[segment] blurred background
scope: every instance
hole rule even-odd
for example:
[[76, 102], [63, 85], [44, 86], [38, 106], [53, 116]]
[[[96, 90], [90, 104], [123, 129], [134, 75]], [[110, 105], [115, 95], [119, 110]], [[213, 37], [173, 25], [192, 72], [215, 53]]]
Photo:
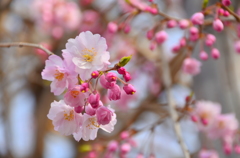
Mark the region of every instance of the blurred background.
[[[5, 158], [75, 158], [88, 157], [84, 151], [90, 145], [95, 149], [100, 148], [110, 140], [118, 139], [119, 133], [130, 128], [140, 129], [150, 124], [155, 124], [165, 113], [164, 108], [157, 107], [165, 103], [165, 92], [162, 88], [159, 68], [152, 63], [159, 54], [149, 49], [150, 42], [145, 38], [146, 32], [159, 22], [159, 17], [153, 16], [147, 13], [143, 13], [133, 18], [125, 18], [126, 13], [129, 9], [126, 5], [124, 0], [18, 0], [0, 0], [0, 42], [26, 42], [42, 44], [56, 54], [61, 56], [61, 52], [69, 38], [75, 38], [80, 32], [89, 30], [100, 34], [107, 39], [112, 65], [118, 62], [122, 56], [133, 55], [131, 63], [127, 67], [134, 79], [130, 82], [137, 88], [137, 96], [122, 96], [123, 100], [116, 102], [111, 102], [105, 99], [105, 103], [113, 105], [117, 112], [118, 122], [113, 133], [99, 132], [97, 140], [86, 142], [82, 141], [77, 142], [71, 137], [63, 136], [53, 130], [52, 122], [47, 117], [51, 102], [62, 99], [50, 93], [49, 82], [42, 80], [41, 75], [47, 55], [42, 51], [31, 48], [0, 48], [0, 157]], [[239, 121], [240, 118], [240, 84], [239, 79], [240, 75], [239, 66], [240, 56], [234, 52], [232, 42], [234, 38], [232, 30], [225, 30], [222, 34], [218, 33], [216, 47], [221, 51], [221, 57], [218, 61], [210, 60], [203, 63], [201, 73], [194, 78], [182, 73], [179, 66], [177, 66], [178, 72], [174, 75], [173, 96], [178, 106], [183, 106], [187, 95], [193, 90], [197, 99], [209, 100], [221, 103], [224, 113], [235, 112]], [[137, 145], [127, 157], [136, 157], [136, 153], [143, 152], [147, 158], [153, 152], [157, 158], [179, 158], [183, 157], [180, 146], [177, 141], [169, 119], [165, 119], [164, 122], [154, 128], [154, 135], [149, 134], [148, 130], [140, 132], [133, 137]], [[179, 18], [190, 18], [192, 14], [201, 10], [202, 0], [153, 0], [158, 4], [158, 8], [167, 14]], [[184, 139], [193, 157], [197, 157], [197, 153], [201, 147], [214, 147], [218, 149], [221, 158], [227, 157], [222, 153], [220, 142], [212, 143], [203, 136], [199, 135], [195, 126], [191, 121], [184, 118], [181, 122]], [[170, 50], [180, 39], [185, 34], [179, 28], [168, 30], [169, 38], [163, 49], [170, 62], [174, 57]], [[126, 30], [113, 35], [107, 31], [107, 24], [111, 21], [121, 22], [123, 19], [131, 29], [130, 33]], [[235, 9], [239, 8], [240, 0], [232, 0]], [[200, 46], [196, 46], [193, 53], [197, 58]], [[212, 28], [206, 28], [205, 32], [215, 33]], [[233, 153], [229, 158], [238, 158]], [[107, 92], [102, 91], [102, 97]], [[217, 1], [211, 0], [210, 4]]]

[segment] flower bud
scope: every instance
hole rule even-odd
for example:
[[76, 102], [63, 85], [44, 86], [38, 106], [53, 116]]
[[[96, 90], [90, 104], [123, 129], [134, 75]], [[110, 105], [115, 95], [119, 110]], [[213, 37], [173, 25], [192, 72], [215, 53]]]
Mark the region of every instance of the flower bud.
[[179, 27], [182, 29], [187, 29], [185, 28], [189, 27], [190, 24], [188, 20], [184, 19], [182, 20], [180, 20], [179, 23]]
[[240, 154], [240, 145], [236, 145], [234, 148], [235, 153]]
[[99, 107], [100, 96], [99, 93], [95, 93], [97, 94], [91, 94], [88, 99], [89, 104], [93, 107], [92, 108], [96, 109], [97, 108]]
[[149, 47], [151, 51], [154, 51], [156, 49], [157, 45], [158, 44], [154, 41], [153, 40], [150, 44], [150, 47]]
[[114, 22], [110, 22], [109, 24], [108, 22], [108, 31], [111, 33], [116, 33], [118, 29], [118, 25]]
[[126, 24], [124, 28], [124, 33], [128, 34], [131, 30], [131, 29], [130, 25]]
[[126, 72], [123, 76], [126, 82], [127, 82], [131, 80], [131, 76], [129, 72]]
[[218, 10], [218, 14], [221, 15], [225, 14], [224, 13], [224, 9], [220, 8]]
[[80, 91], [83, 93], [87, 92], [89, 87], [89, 85], [86, 81], [84, 84], [83, 82], [80, 86]]
[[204, 17], [203, 13], [199, 12], [194, 14], [193, 15], [191, 18], [192, 23], [195, 25], [202, 25], [204, 22]]
[[126, 73], [126, 69], [123, 67], [121, 67], [117, 69], [118, 73], [124, 75]]
[[75, 112], [77, 113], [81, 113], [83, 111], [84, 107], [85, 106], [76, 106], [78, 107], [74, 107]]
[[110, 143], [109, 141], [108, 148], [107, 146], [108, 151], [113, 152], [117, 151], [118, 147], [118, 142], [116, 141], [111, 141]]
[[128, 131], [123, 131], [122, 133], [121, 131], [120, 138], [123, 140], [130, 138], [128, 137], [130, 136]]
[[194, 122], [198, 122], [198, 118], [197, 117], [192, 115], [191, 118], [192, 121]]
[[126, 154], [131, 150], [131, 146], [127, 143], [123, 143], [125, 144], [122, 144], [120, 150], [121, 154], [125, 155]]
[[85, 111], [88, 115], [93, 116], [96, 114], [96, 109], [92, 108], [89, 103], [85, 108]]
[[211, 34], [207, 34], [205, 43], [207, 46], [211, 46], [215, 43], [216, 39], [216, 37], [215, 36]]
[[173, 53], [178, 53], [181, 48], [181, 46], [179, 45], [177, 45], [173, 47], [172, 50]]
[[196, 75], [200, 73], [201, 69], [200, 70], [201, 64], [202, 63], [197, 60], [193, 58], [186, 58], [183, 62], [183, 71], [188, 74], [192, 75]]
[[207, 124], [208, 126], [208, 120], [203, 118], [201, 118], [201, 120], [202, 124], [206, 126]]
[[176, 27], [177, 23], [175, 20], [169, 20], [167, 23], [167, 28], [172, 28]]
[[99, 72], [97, 71], [93, 71], [91, 75], [92, 77], [92, 78], [96, 79], [99, 75]]
[[152, 39], [154, 35], [154, 31], [153, 30], [149, 30], [149, 32], [148, 30], [146, 35], [149, 40], [151, 40]]
[[199, 56], [201, 60], [206, 61], [208, 59], [208, 55], [205, 51], [201, 51]]
[[167, 40], [168, 36], [166, 32], [164, 31], [160, 31], [156, 33], [155, 37], [158, 44], [161, 44]]
[[103, 74], [100, 78], [100, 82], [103, 87], [107, 89], [113, 88], [115, 84], [115, 82], [108, 82], [106, 79], [105, 75]]
[[222, 4], [226, 6], [230, 6], [231, 4], [231, 0], [222, 0]]
[[116, 84], [114, 84], [114, 86], [110, 89], [108, 91], [108, 97], [110, 101], [113, 100], [119, 100], [121, 97], [121, 91], [120, 87]]
[[224, 148], [224, 152], [226, 155], [230, 155], [232, 152], [232, 145], [228, 143], [224, 143], [223, 150]]
[[215, 21], [214, 19], [213, 26], [214, 30], [218, 31], [219, 32], [223, 31], [224, 27], [224, 26], [221, 20], [220, 19], [216, 19]]
[[126, 93], [126, 94], [131, 95], [133, 95], [136, 91], [134, 87], [130, 84], [125, 84], [123, 88]]
[[182, 47], [186, 46], [186, 39], [185, 38], [181, 38], [180, 41], [180, 46]]
[[99, 107], [96, 111], [96, 115], [98, 124], [103, 125], [109, 124], [110, 120], [111, 121], [113, 113], [111, 110], [104, 106]]
[[108, 82], [115, 82], [117, 79], [117, 75], [114, 73], [110, 72], [106, 74], [105, 77]]
[[223, 16], [228, 17], [230, 14], [228, 11], [224, 11]]
[[199, 34], [199, 32], [198, 28], [195, 27], [191, 27], [189, 30], [191, 35], [195, 35]]
[[240, 41], [236, 41], [234, 45], [235, 51], [238, 53], [240, 53]]
[[213, 48], [211, 52], [211, 54], [212, 58], [217, 59], [220, 57], [220, 53], [218, 49], [214, 48]]

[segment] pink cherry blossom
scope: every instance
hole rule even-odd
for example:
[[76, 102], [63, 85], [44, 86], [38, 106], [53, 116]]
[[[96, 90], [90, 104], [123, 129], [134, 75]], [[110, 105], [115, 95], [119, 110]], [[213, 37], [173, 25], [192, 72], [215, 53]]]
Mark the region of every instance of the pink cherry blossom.
[[54, 129], [64, 135], [70, 135], [78, 131], [79, 126], [82, 122], [82, 114], [79, 114], [74, 111], [74, 108], [67, 105], [66, 104], [63, 100], [58, 101], [60, 102], [54, 101], [51, 105], [51, 107], [47, 116], [49, 119], [53, 121]]
[[211, 124], [211, 129], [209, 129], [208, 134], [209, 137], [212, 138], [220, 138], [224, 137], [231, 136], [235, 133], [238, 128], [238, 122], [234, 114], [221, 114], [216, 117], [212, 125]]
[[169, 20], [167, 23], [167, 28], [172, 28], [176, 27], [177, 24], [176, 20]]
[[96, 113], [96, 109], [92, 108], [92, 107], [89, 103], [85, 108], [86, 115], [87, 114], [91, 116], [94, 116]]
[[106, 80], [106, 76], [103, 74], [100, 78], [100, 82], [103, 87], [107, 89], [110, 89], [114, 87], [115, 86], [115, 82], [109, 82]]
[[116, 141], [112, 141], [110, 142], [109, 143], [107, 149], [109, 152], [113, 152], [117, 151], [118, 147], [118, 142]]
[[221, 106], [217, 103], [212, 102], [208, 101], [197, 101], [196, 104], [196, 106], [194, 110], [191, 114], [193, 116], [197, 118], [198, 118], [199, 125], [203, 124], [202, 125], [204, 126], [200, 126], [201, 131], [202, 130], [206, 130], [207, 128], [205, 127], [210, 127], [215, 120], [215, 119], [221, 112]]
[[96, 70], [100, 70], [104, 68], [104, 66], [105, 66], [111, 63], [109, 63], [109, 59], [110, 57], [109, 52], [106, 51], [107, 47], [106, 40], [98, 34], [94, 34], [94, 35], [89, 31], [85, 32], [83, 32], [78, 35], [75, 39], [69, 39], [67, 44], [66, 45], [66, 51], [70, 53], [72, 56], [72, 61], [75, 65], [76, 66], [75, 71], [79, 73], [82, 80], [86, 80], [91, 78], [91, 73]]
[[118, 29], [118, 25], [114, 22], [110, 22], [109, 24], [108, 22], [108, 31], [111, 33], [116, 33]]
[[232, 5], [231, 4], [231, 0], [222, 0], [222, 4], [226, 6]]
[[193, 58], [186, 58], [183, 63], [183, 71], [188, 74], [192, 75], [196, 75], [200, 73], [201, 62], [200, 62], [197, 60]]
[[199, 153], [199, 158], [219, 158], [219, 157], [218, 153], [214, 150], [210, 150], [202, 149]]
[[211, 46], [215, 43], [216, 39], [216, 37], [215, 36], [211, 34], [207, 34], [205, 43], [206, 43], [207, 46]]
[[179, 21], [179, 26], [181, 29], [185, 29], [189, 27], [190, 23], [188, 20], [184, 19], [183, 19]]
[[161, 44], [167, 40], [168, 36], [168, 34], [164, 31], [160, 31], [156, 33], [155, 37], [158, 44]]
[[104, 125], [108, 124], [111, 120], [111, 118], [113, 114], [113, 112], [106, 107], [104, 106], [99, 107], [96, 111], [97, 120], [98, 124], [103, 125]]
[[92, 108], [96, 109], [97, 108], [98, 108], [100, 104], [99, 105], [100, 99], [100, 94], [98, 93], [94, 94], [90, 94], [89, 98], [88, 99], [89, 104], [93, 107]]
[[108, 82], [115, 82], [117, 79], [117, 75], [115, 74], [116, 73], [110, 72], [106, 74], [105, 77]]
[[131, 80], [131, 76], [129, 72], [126, 72], [123, 76], [125, 81], [127, 82]]
[[123, 67], [119, 67], [121, 68], [118, 68], [117, 72], [120, 74], [124, 75], [126, 73], [126, 69]]
[[64, 96], [64, 100], [66, 103], [67, 104], [73, 107], [82, 106], [84, 106], [85, 102], [84, 99], [86, 98], [84, 93], [81, 92], [80, 89], [81, 86], [80, 85], [76, 85], [76, 86], [70, 89], [66, 92]]
[[211, 51], [211, 54], [212, 58], [217, 59], [220, 57], [220, 53], [218, 49], [217, 48], [213, 48]]
[[47, 61], [46, 59], [46, 63], [45, 68], [42, 72], [42, 78], [46, 80], [52, 81], [51, 86], [51, 92], [53, 92], [55, 96], [56, 95], [60, 95], [65, 89], [66, 88], [70, 87], [78, 82], [76, 76], [77, 74], [69, 69], [68, 64], [64, 61], [58, 56], [54, 55], [51, 55]]
[[205, 51], [201, 51], [199, 55], [200, 59], [204, 61], [208, 59], [208, 55]]
[[121, 97], [121, 91], [120, 87], [116, 84], [114, 84], [114, 86], [110, 89], [108, 91], [108, 96], [109, 100], [119, 100]]

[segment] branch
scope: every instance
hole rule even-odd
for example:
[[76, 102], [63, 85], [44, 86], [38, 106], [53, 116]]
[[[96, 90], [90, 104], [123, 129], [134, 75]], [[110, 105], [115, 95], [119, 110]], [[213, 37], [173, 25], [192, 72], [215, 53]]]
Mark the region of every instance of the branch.
[[53, 55], [54, 53], [50, 51], [41, 45], [37, 44], [30, 43], [20, 42], [11, 42], [9, 43], [0, 43], [0, 47], [9, 47], [7, 48], [12, 47], [31, 47], [40, 49], [47, 53], [49, 55]]
[[185, 158], [190, 158], [190, 154], [187, 148], [187, 147], [184, 142], [182, 136], [180, 125], [178, 121], [178, 115], [175, 109], [175, 102], [172, 96], [171, 92], [171, 88], [172, 82], [171, 78], [169, 65], [165, 57], [164, 52], [163, 54], [161, 50], [161, 66], [162, 70], [163, 84], [165, 88], [167, 93], [167, 97], [170, 113], [171, 118], [173, 122], [174, 129], [179, 143], [181, 147], [184, 154]]

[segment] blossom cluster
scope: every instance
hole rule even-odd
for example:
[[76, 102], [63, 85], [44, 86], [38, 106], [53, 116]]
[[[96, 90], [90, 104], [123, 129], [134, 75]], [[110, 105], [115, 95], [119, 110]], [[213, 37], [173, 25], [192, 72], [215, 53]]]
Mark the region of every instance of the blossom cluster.
[[221, 114], [221, 106], [220, 104], [208, 101], [197, 101], [196, 104], [195, 108], [191, 111], [191, 118], [198, 126], [200, 131], [204, 132], [210, 139], [221, 139], [223, 142], [223, 147], [226, 154], [230, 154], [232, 151], [234, 145], [235, 151], [236, 153], [240, 154], [239, 149], [240, 145], [238, 139], [238, 130], [239, 124], [234, 114]]
[[[69, 39], [66, 45], [66, 49], [62, 50], [63, 59], [56, 55], [50, 55], [48, 61], [47, 59], [45, 68], [42, 72], [42, 78], [46, 80], [52, 81], [51, 86], [51, 92], [55, 95], [60, 95], [64, 93], [63, 100], [55, 101], [51, 104], [51, 108], [47, 117], [53, 121], [54, 129], [64, 135], [73, 135], [76, 140], [78, 141], [82, 139], [86, 141], [96, 139], [98, 129], [100, 128], [108, 132], [112, 132], [116, 123], [116, 115], [110, 106], [104, 106], [97, 88], [98, 80], [100, 80], [102, 87], [108, 90], [108, 96], [109, 100], [119, 100], [121, 97], [121, 88], [117, 83], [117, 79], [124, 84], [123, 89], [128, 95], [133, 95], [136, 91], [134, 87], [131, 84], [125, 83], [131, 80], [131, 75], [124, 67], [130, 59], [130, 57], [124, 57], [112, 68], [108, 69], [110, 56], [109, 52], [107, 50], [106, 40], [98, 34], [93, 34], [89, 31], [81, 33], [74, 39]], [[113, 72], [108, 71], [115, 70], [122, 75], [125, 81], [121, 79]], [[97, 82], [93, 82], [95, 78]]]
[[36, 18], [38, 21], [39, 26], [44, 30], [51, 34], [54, 38], [58, 39], [62, 37], [65, 31], [74, 30], [78, 29], [82, 16], [79, 8], [76, 3], [72, 1], [60, 0], [35, 0], [34, 3], [34, 11], [36, 14]]

